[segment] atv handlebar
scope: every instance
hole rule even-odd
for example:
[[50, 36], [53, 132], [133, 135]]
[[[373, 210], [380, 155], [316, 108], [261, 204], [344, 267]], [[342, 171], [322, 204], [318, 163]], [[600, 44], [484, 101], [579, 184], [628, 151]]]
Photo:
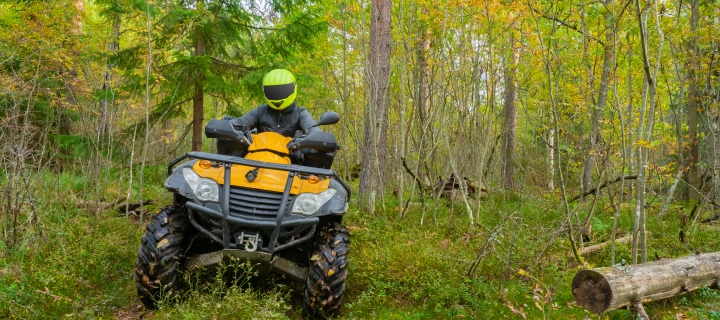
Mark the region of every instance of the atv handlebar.
[[235, 140], [240, 142], [248, 146], [252, 143], [252, 136], [248, 130], [237, 130], [230, 120], [226, 119], [219, 120], [213, 119], [205, 126], [205, 134], [207, 138], [227, 139], [231, 140]]
[[[328, 125], [337, 123], [341, 117], [335, 112], [324, 112], [321, 116], [319, 121], [309, 128], [302, 128], [303, 135], [294, 137], [287, 146], [289, 150], [296, 150], [305, 148], [314, 149], [323, 152], [333, 152], [338, 149], [338, 145], [334, 135], [320, 131], [316, 131], [308, 132], [309, 129], [323, 125]], [[247, 146], [252, 145], [252, 136], [246, 127], [237, 129], [231, 122], [232, 117], [226, 117], [221, 120], [212, 119], [205, 127], [205, 134], [207, 138], [224, 139], [238, 141]]]

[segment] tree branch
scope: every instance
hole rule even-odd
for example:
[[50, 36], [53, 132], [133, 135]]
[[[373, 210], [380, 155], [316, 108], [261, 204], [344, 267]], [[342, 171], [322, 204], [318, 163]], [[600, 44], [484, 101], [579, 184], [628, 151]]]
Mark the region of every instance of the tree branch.
[[406, 157], [401, 157], [403, 166], [405, 169], [412, 177], [416, 182], [419, 188], [420, 188], [420, 192], [423, 193], [423, 189], [424, 187], [421, 181], [412, 171], [407, 164], [406, 159]]
[[632, 180], [637, 179], [637, 175], [628, 175], [630, 176], [619, 177], [612, 181], [604, 183], [597, 188], [594, 188], [580, 195], [577, 195], [570, 199], [570, 201], [574, 201], [589, 195], [594, 194], [604, 188], [609, 186], [622, 180]]
[[587, 35], [575, 25], [572, 25], [567, 22], [563, 20], [561, 20], [556, 17], [548, 15], [545, 13], [541, 12], [541, 11], [530, 6], [531, 10], [532, 10], [544, 18], [558, 23], [565, 27], [584, 35], [600, 44], [604, 47], [605, 43], [601, 40], [591, 35]]

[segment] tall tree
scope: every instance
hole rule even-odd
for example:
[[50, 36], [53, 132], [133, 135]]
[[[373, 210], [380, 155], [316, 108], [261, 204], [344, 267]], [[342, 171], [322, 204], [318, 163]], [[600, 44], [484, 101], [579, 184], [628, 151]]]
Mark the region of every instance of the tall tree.
[[697, 28], [699, 20], [699, 0], [691, 0], [691, 14], [690, 25], [691, 39], [687, 44], [689, 53], [687, 63], [687, 78], [689, 82], [687, 107], [688, 111], [688, 132], [690, 143], [690, 147], [688, 159], [688, 168], [689, 198], [696, 201], [700, 201], [700, 172], [698, 166], [699, 158], [698, 122], [701, 99], [701, 95], [698, 86], [697, 71], [698, 73], [700, 55], [698, 51], [698, 37]]
[[604, 0], [603, 5], [605, 9], [604, 17], [605, 39], [602, 44], [604, 53], [603, 66], [596, 102], [591, 108], [591, 117], [589, 141], [589, 149], [585, 159], [582, 175], [582, 188], [583, 192], [587, 192], [592, 186], [592, 172], [595, 167], [596, 157], [602, 150], [601, 123], [603, 119], [607, 103], [607, 98], [610, 80], [611, 69], [614, 64], [614, 29], [615, 24], [611, 10], [612, 0]]
[[514, 158], [516, 141], [517, 121], [517, 101], [518, 79], [518, 67], [520, 55], [519, 36], [519, 22], [514, 22], [510, 30], [510, 43], [511, 53], [509, 58], [506, 63], [505, 74], [505, 84], [504, 101], [503, 152], [504, 159], [503, 182], [504, 187], [512, 189], [515, 188], [514, 173]]
[[359, 190], [361, 207], [364, 211], [372, 213], [375, 211], [375, 199], [384, 192], [384, 172], [385, 168], [387, 123], [389, 99], [388, 88], [390, 73], [391, 8], [391, 0], [372, 0], [372, 6], [369, 57], [369, 64], [367, 75], [369, 103], [366, 112], [365, 133], [362, 168]]
[[[429, 116], [430, 108], [430, 66], [428, 62], [431, 43], [431, 38], [432, 34], [429, 29], [428, 22], [423, 21], [418, 29], [418, 37], [416, 50], [417, 52], [417, 76], [419, 84], [417, 90], [418, 90], [417, 109], [419, 122], [421, 127], [425, 125], [425, 122]], [[424, 8], [418, 9], [424, 11], [427, 9], [423, 7]]]
[[[651, 70], [648, 47], [647, 15], [641, 11], [639, 0], [635, 0], [636, 14], [639, 26], [642, 57], [645, 84], [642, 94], [642, 105], [640, 111], [640, 119], [638, 126], [636, 149], [637, 173], [633, 231], [632, 264], [638, 263], [637, 254], [640, 253], [641, 263], [646, 262], [647, 254], [645, 223], [646, 219], [645, 208], [645, 197], [648, 161], [648, 151], [654, 126], [654, 119], [657, 102], [656, 97], [657, 85], [656, 80], [661, 60], [657, 59], [655, 69]], [[658, 56], [661, 58], [664, 36], [659, 26], [660, 18], [656, 1], [654, 11], [659, 35]], [[647, 123], [644, 122], [647, 113]]]
[[[239, 114], [238, 97], [257, 97], [261, 95], [260, 82], [265, 72], [277, 67], [291, 67], [299, 53], [313, 51], [316, 37], [326, 29], [326, 22], [321, 18], [320, 9], [313, 0], [286, 0], [247, 3], [215, 0], [184, 0], [180, 2], [165, 0], [159, 2], [152, 12], [157, 18], [154, 38], [153, 65], [152, 83], [158, 100], [150, 117], [150, 123], [162, 118], [182, 115], [186, 105], [192, 101], [192, 150], [200, 150], [202, 146], [202, 137], [205, 97], [211, 96], [216, 103], [224, 106], [229, 114]], [[146, 48], [139, 44], [121, 51], [117, 59], [128, 72], [127, 76], [136, 80], [128, 86], [137, 89], [139, 83], [144, 83], [144, 78], [133, 73], [146, 54]]]
[[[192, 151], [198, 151], [202, 149], [202, 129], [204, 117], [204, 79], [205, 77], [203, 73], [200, 73], [196, 76], [194, 84], [195, 90], [192, 100], [193, 100], [193, 120], [192, 125], [193, 129], [192, 140]], [[194, 41], [195, 46], [194, 51], [194, 57], [200, 57], [204, 56], [205, 50], [205, 38], [201, 32], [201, 30], [195, 30], [196, 33]], [[197, 11], [199, 16], [204, 16], [205, 6], [204, 0], [198, 0], [196, 6]]]

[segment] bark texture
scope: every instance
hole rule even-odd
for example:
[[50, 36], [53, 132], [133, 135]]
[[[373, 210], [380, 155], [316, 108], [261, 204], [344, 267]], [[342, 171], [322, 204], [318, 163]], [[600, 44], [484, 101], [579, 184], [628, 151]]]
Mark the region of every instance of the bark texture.
[[375, 198], [380, 196], [384, 189], [384, 176], [386, 152], [386, 140], [388, 109], [388, 87], [390, 71], [391, 10], [391, 0], [373, 0], [372, 5], [369, 61], [370, 65], [367, 74], [369, 86], [369, 107], [366, 113], [364, 151], [363, 152], [361, 178], [359, 188], [360, 207], [367, 212], [375, 212]]
[[431, 41], [430, 43], [431, 33], [426, 27], [420, 29], [418, 34], [421, 40], [418, 43], [417, 53], [418, 65], [417, 75], [419, 79], [419, 87], [418, 85], [419, 95], [417, 111], [418, 112], [421, 126], [424, 126], [429, 116], [430, 110], [430, 87], [429, 83], [430, 75], [430, 67], [428, 61], [428, 56], [429, 56]]
[[[614, 22], [613, 15], [610, 11], [606, 11], [604, 15], [606, 23], [605, 24], [606, 31], [605, 32], [604, 59], [600, 85], [596, 105], [591, 108], [591, 125], [589, 146], [590, 148], [585, 160], [582, 176], [582, 188], [584, 192], [588, 191], [592, 185], [592, 172], [595, 167], [596, 160], [596, 156], [602, 152], [601, 122], [603, 121], [606, 107], [612, 66], [614, 65], [614, 54], [615, 50], [614, 43]], [[604, 4], [607, 9], [611, 4], [611, 0], [605, 0]]]
[[671, 297], [707, 286], [717, 288], [720, 280], [720, 252], [715, 252], [675, 259], [661, 260], [637, 265], [617, 266], [580, 271], [574, 278], [572, 284], [573, 295], [577, 304], [589, 310], [599, 314], [606, 311]]
[[688, 192], [689, 198], [698, 202], [701, 197], [699, 192], [700, 184], [700, 173], [697, 166], [699, 159], [699, 148], [698, 131], [700, 95], [696, 70], [699, 69], [698, 62], [700, 56], [698, 52], [698, 41], [697, 28], [699, 17], [699, 0], [693, 0], [691, 3], [691, 12], [690, 30], [693, 35], [693, 39], [690, 43], [688, 48], [691, 53], [688, 62], [688, 71], [687, 76], [689, 81], [687, 106], [688, 110], [688, 133], [690, 141], [690, 148], [688, 158], [688, 182], [690, 186]]
[[[513, 30], [511, 37], [512, 54], [505, 71], [504, 115], [503, 140], [503, 153], [504, 159], [503, 182], [505, 188], [515, 189], [514, 174], [514, 154], [516, 142], [517, 120], [517, 100], [518, 78], [518, 66], [520, 55], [520, 49], [517, 43], [516, 34], [516, 30]], [[514, 26], [513, 29], [518, 29]]]

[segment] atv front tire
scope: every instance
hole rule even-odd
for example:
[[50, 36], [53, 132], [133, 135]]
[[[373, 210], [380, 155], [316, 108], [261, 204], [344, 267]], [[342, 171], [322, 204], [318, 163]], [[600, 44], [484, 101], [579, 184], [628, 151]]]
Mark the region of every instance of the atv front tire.
[[338, 316], [342, 305], [345, 288], [345, 281], [347, 276], [348, 256], [350, 237], [348, 230], [340, 224], [335, 223], [320, 227], [320, 232], [315, 236], [314, 244], [306, 286], [304, 303], [305, 311], [310, 315], [326, 317], [334, 317]]
[[171, 291], [179, 291], [181, 278], [180, 271], [181, 265], [180, 256], [187, 222], [184, 207], [180, 206], [169, 206], [162, 209], [148, 224], [146, 228], [146, 233], [142, 238], [142, 242], [138, 251], [138, 258], [135, 271], [135, 278], [138, 297], [148, 309], [156, 308], [156, 302], [165, 294]]

